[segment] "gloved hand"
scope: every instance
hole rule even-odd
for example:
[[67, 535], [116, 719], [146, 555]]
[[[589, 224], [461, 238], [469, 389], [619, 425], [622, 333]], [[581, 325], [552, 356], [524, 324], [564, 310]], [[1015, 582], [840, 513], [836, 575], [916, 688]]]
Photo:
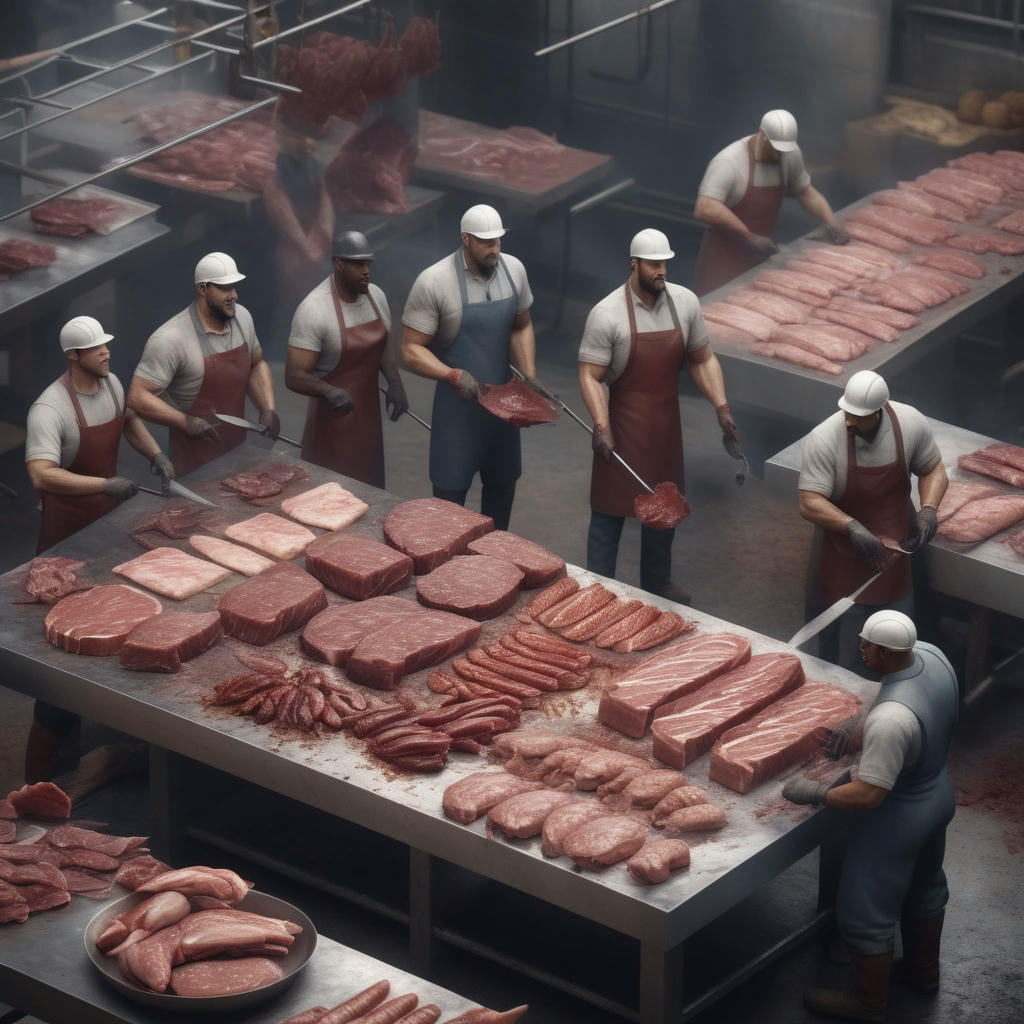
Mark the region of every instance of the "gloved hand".
[[554, 403], [556, 401], [553, 394], [535, 377], [533, 378], [525, 378], [524, 383], [528, 388], [548, 401]]
[[122, 502], [134, 496], [138, 493], [138, 485], [134, 480], [121, 476], [113, 476], [105, 480], [103, 487], [103, 493], [108, 496], [117, 498], [118, 502]]
[[472, 374], [466, 370], [453, 370], [446, 378], [457, 393], [458, 397], [466, 401], [475, 401], [479, 394], [479, 386]]
[[885, 567], [888, 559], [888, 552], [880, 540], [875, 535], [856, 520], [851, 520], [847, 527], [847, 534], [856, 553], [859, 557], [870, 563], [873, 568], [878, 571]]
[[399, 375], [395, 373], [393, 377], [387, 377], [387, 390], [385, 394], [385, 404], [391, 421], [397, 421], [409, 408], [409, 404], [403, 384]]
[[280, 433], [281, 423], [280, 417], [275, 410], [268, 409], [262, 412], [259, 417], [259, 424], [264, 427], [263, 435], [273, 440], [277, 440]]
[[782, 789], [782, 794], [784, 798], [796, 804], [824, 804], [826, 794], [831, 787], [828, 783], [823, 783], [801, 776], [789, 780]]
[[836, 760], [845, 755], [849, 747], [850, 741], [859, 721], [859, 716], [853, 716], [832, 730], [826, 743], [825, 750], [829, 758]]
[[592, 449], [606, 461], [610, 462], [615, 448], [615, 440], [609, 425], [595, 426], [592, 436]]
[[354, 404], [352, 399], [348, 392], [341, 388], [331, 386], [324, 394], [323, 397], [330, 409], [343, 415], [351, 412], [354, 408]]
[[932, 506], [925, 506], [917, 513], [914, 533], [900, 544], [901, 548], [908, 553], [913, 553], [931, 541], [938, 529], [937, 509]]
[[215, 441], [220, 441], [220, 436], [213, 424], [201, 417], [186, 415], [186, 432], [189, 437], [201, 437], [206, 440]]
[[850, 237], [846, 229], [842, 227], [837, 221], [832, 221], [825, 224], [825, 232], [830, 243], [837, 245], [845, 245], [850, 241]]
[[161, 476], [161, 489], [165, 495], [168, 493], [170, 481], [175, 479], [176, 475], [174, 467], [167, 455], [160, 451], [158, 451], [150, 457], [151, 469], [151, 473]]
[[769, 237], [755, 234], [751, 234], [747, 239], [747, 242], [756, 254], [764, 260], [777, 253], [779, 249]]
[[[729, 438], [738, 445], [740, 441], [740, 433], [737, 425], [731, 413], [728, 403], [723, 403], [714, 409], [724, 436]], [[738, 456], [733, 455], [734, 459]], [[726, 450], [729, 451], [728, 445]]]

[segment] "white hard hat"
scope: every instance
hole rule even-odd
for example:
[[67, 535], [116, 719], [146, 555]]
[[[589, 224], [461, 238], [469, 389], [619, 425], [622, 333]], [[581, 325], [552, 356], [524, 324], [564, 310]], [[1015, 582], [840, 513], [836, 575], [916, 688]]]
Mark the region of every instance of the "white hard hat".
[[667, 236], [658, 229], [648, 228], [640, 231], [633, 236], [630, 245], [629, 254], [631, 258], [641, 258], [651, 260], [665, 260], [673, 258], [675, 254], [671, 249]]
[[881, 610], [868, 617], [860, 634], [861, 639], [895, 651], [907, 651], [913, 648], [917, 640], [917, 632], [913, 621], [905, 614], [892, 610]]
[[215, 252], [206, 255], [197, 264], [195, 270], [195, 284], [210, 283], [221, 286], [228, 286], [244, 280], [246, 276], [239, 272], [234, 259], [225, 253]]
[[478, 204], [468, 209], [461, 218], [460, 232], [469, 234], [481, 239], [488, 239], [499, 238], [506, 233], [499, 214], [497, 210], [487, 204]]
[[869, 370], [862, 370], [854, 374], [848, 381], [844, 393], [838, 400], [839, 408], [854, 416], [868, 416], [878, 411], [889, 401], [890, 393], [885, 380], [878, 374]]
[[796, 120], [789, 111], [782, 109], [776, 109], [767, 112], [761, 120], [760, 127], [775, 150], [779, 152], [788, 152], [796, 149], [798, 128]]
[[59, 340], [63, 352], [86, 349], [107, 343], [113, 339], [113, 335], [105, 332], [99, 321], [91, 316], [75, 316], [62, 327]]

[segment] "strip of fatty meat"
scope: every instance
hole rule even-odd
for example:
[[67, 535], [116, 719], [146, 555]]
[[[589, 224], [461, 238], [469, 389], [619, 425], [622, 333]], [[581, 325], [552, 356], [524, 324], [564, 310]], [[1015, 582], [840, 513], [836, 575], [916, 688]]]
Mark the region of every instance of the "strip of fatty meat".
[[537, 621], [550, 629], [556, 630], [571, 625], [594, 612], [614, 599], [614, 593], [599, 583], [594, 583], [567, 598], [563, 601], [537, 616]]
[[702, 305], [702, 313], [705, 320], [712, 324], [722, 324], [744, 331], [761, 340], [767, 340], [776, 323], [760, 312], [737, 306], [733, 306], [726, 302], [710, 302]]
[[316, 1024], [323, 1020], [328, 1024], [348, 1024], [361, 1018], [383, 1003], [390, 993], [390, 984], [386, 979], [377, 982], [336, 1006], [316, 1020]]
[[1024, 210], [1017, 210], [1007, 215], [994, 223], [994, 228], [1010, 232], [1016, 234], [1024, 234]]
[[662, 611], [650, 624], [630, 636], [616, 642], [612, 645], [612, 649], [619, 653], [626, 653], [647, 650], [666, 642], [674, 637], [695, 631], [697, 627], [696, 623], [685, 620], [674, 611]]
[[952, 299], [968, 293], [970, 289], [955, 273], [922, 264], [917, 264], [902, 273], [907, 276], [919, 277], [947, 291]]
[[873, 206], [864, 206], [855, 213], [852, 219], [895, 235], [915, 244], [930, 245], [957, 234], [956, 229], [949, 223], [932, 217], [893, 208], [883, 209]]
[[994, 478], [1010, 484], [1015, 487], [1024, 488], [1024, 469], [1018, 469], [1015, 465], [1009, 464], [1005, 461], [990, 457], [986, 449], [958, 457], [958, 466], [969, 471]]
[[535, 596], [526, 609], [526, 613], [536, 619], [541, 613], [546, 611], [580, 589], [580, 583], [572, 577], [565, 577], [543, 590]]
[[847, 252], [847, 247], [838, 250], [834, 247], [821, 245], [806, 249], [801, 255], [802, 260], [809, 263], [817, 263], [853, 274], [858, 278], [874, 278], [888, 268], [874, 260], [866, 257], [863, 252], [859, 254]]
[[770, 341], [796, 346], [835, 362], [844, 362], [857, 358], [867, 350], [869, 340], [863, 335], [859, 336], [865, 340], [858, 342], [856, 336], [860, 332], [851, 332], [850, 336], [845, 337], [837, 331], [830, 330], [831, 325], [824, 323], [813, 323], [805, 325], [783, 325], [776, 328]]
[[968, 235], [961, 235], [950, 239], [947, 243], [950, 247], [977, 255], [983, 255], [990, 252], [1002, 255], [1019, 255], [1024, 253], [1024, 239], [1003, 233], [997, 234], [990, 232], [980, 234]]
[[977, 482], [951, 481], [948, 485], [937, 509], [937, 517], [940, 524], [950, 518], [961, 508], [969, 502], [981, 498], [989, 497], [1003, 493], [997, 488], [988, 484]]
[[637, 634], [653, 623], [660, 616], [660, 611], [656, 606], [644, 604], [639, 609], [598, 633], [594, 639], [595, 645], [603, 649], [613, 648], [615, 644]]
[[810, 351], [791, 344], [772, 341], [758, 346], [752, 351], [758, 354], [779, 359], [833, 375], [840, 375], [843, 371], [842, 365]]
[[1008, 190], [1024, 190], [1024, 175], [1016, 167], [1006, 164], [993, 154], [976, 152], [948, 161], [946, 166], [953, 169], [967, 171], [978, 175]]
[[1001, 494], [971, 501], [964, 505], [939, 528], [939, 533], [949, 540], [964, 544], [977, 544], [1002, 531], [1014, 526], [1024, 518], [1024, 497]]
[[896, 253], [909, 253], [912, 249], [907, 242], [893, 234], [862, 222], [851, 219], [847, 219], [843, 224], [851, 239], [866, 243]]
[[863, 315], [829, 307], [822, 307], [815, 311], [819, 317], [833, 323], [848, 327], [883, 342], [893, 342], [898, 338], [900, 331], [886, 323], [873, 320]]
[[919, 265], [932, 268], [972, 279], [979, 279], [987, 274], [987, 270], [981, 262], [968, 255], [948, 249], [942, 249], [926, 252], [916, 258], [915, 263]]
[[569, 640], [582, 643], [592, 639], [605, 628], [617, 622], [634, 612], [643, 606], [643, 602], [616, 597], [615, 599], [585, 618], [562, 631], [562, 635]]
[[858, 279], [859, 275], [843, 269], [839, 269], [815, 261], [800, 259], [795, 259], [788, 262], [785, 266], [785, 270], [806, 274], [842, 288], [848, 287]]
[[758, 283], [765, 284], [778, 284], [826, 299], [840, 289], [837, 285], [824, 282], [819, 278], [797, 272], [785, 270], [765, 270], [754, 279], [754, 288], [758, 287]]
[[750, 288], [742, 288], [731, 292], [727, 297], [727, 305], [732, 307], [740, 306], [760, 314], [778, 323], [803, 323], [813, 319], [813, 308], [807, 304], [783, 297], [783, 296]]
[[[833, 249], [833, 253], [846, 257], [851, 257], [883, 268], [897, 269], [904, 265], [903, 259], [884, 247], [869, 242], [859, 241], [854, 241], [839, 249]], [[819, 247], [815, 252], [820, 252], [823, 247]]]
[[960, 167], [947, 166], [946, 168], [937, 168], [931, 173], [948, 175], [954, 178], [981, 198], [985, 196], [993, 197], [988, 201], [996, 204], [1007, 198], [1007, 193], [1015, 190], [993, 180], [990, 176]]
[[627, 861], [626, 867], [635, 882], [645, 885], [658, 884], [665, 881], [671, 873], [690, 866], [690, 849], [684, 841], [676, 839], [657, 839], [649, 841]]
[[918, 326], [921, 322], [920, 318], [911, 314], [883, 305], [844, 295], [837, 295], [830, 300], [827, 309], [851, 313], [872, 321], [890, 326], [902, 331]]
[[1004, 190], [1000, 187], [975, 176], [968, 176], [967, 172], [946, 168], [936, 168], [914, 179], [919, 186], [941, 197], [959, 201], [966, 197], [976, 203], [991, 204], [1002, 202]]
[[925, 189], [914, 181], [899, 181], [898, 186], [899, 191], [919, 197], [931, 203], [934, 208], [933, 215], [947, 220], [961, 223], [979, 216], [981, 208], [977, 202], [968, 197], [964, 196], [957, 200]]
[[874, 193], [871, 197], [872, 203], [885, 207], [895, 208], [908, 212], [930, 217], [943, 216], [937, 209], [935, 198], [922, 191], [912, 191], [900, 189], [886, 189]]
[[1003, 463], [1024, 472], [1024, 447], [1003, 443], [995, 443], [978, 450], [977, 455]]
[[[912, 277], [906, 271], [891, 275], [887, 282], [887, 286], [893, 288], [914, 300], [923, 303], [927, 309], [941, 304], [948, 300], [950, 296], [940, 287], [920, 277]], [[861, 294], [868, 294], [865, 290]]]
[[898, 288], [883, 281], [865, 283], [859, 290], [861, 295], [865, 298], [885, 306], [908, 313], [917, 314], [925, 311], [927, 304], [906, 294]]
[[[753, 288], [756, 290], [778, 295], [806, 305], [814, 306], [819, 304], [824, 300], [820, 294], [814, 294], [786, 283], [775, 280], [764, 280], [759, 277], [753, 281]], [[729, 339], [730, 343], [742, 348], [743, 339], [748, 336], [741, 334], [737, 337]], [[722, 330], [727, 330], [723, 326]]]

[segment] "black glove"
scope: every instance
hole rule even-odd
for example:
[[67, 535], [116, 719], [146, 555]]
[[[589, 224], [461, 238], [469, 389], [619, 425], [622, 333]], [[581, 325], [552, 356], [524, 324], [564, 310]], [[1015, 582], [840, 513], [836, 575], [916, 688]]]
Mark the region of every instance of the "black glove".
[[615, 448], [615, 441], [610, 426], [595, 426], [592, 436], [592, 449], [606, 461], [610, 462]]
[[889, 556], [886, 549], [882, 543], [875, 535], [856, 520], [851, 520], [847, 527], [847, 534], [856, 553], [859, 557], [870, 563], [875, 570], [879, 571], [885, 567]]
[[779, 249], [770, 238], [762, 235], [753, 234], [747, 238], [747, 242], [756, 254], [764, 260], [777, 253]]
[[850, 237], [846, 229], [841, 226], [838, 222], [833, 221], [825, 224], [825, 232], [830, 243], [837, 245], [845, 245], [850, 242]]
[[113, 476], [105, 480], [103, 487], [103, 493], [108, 496], [117, 498], [118, 502], [122, 502], [136, 495], [139, 489], [135, 481], [122, 476]]
[[825, 796], [830, 787], [828, 783], [821, 783], [802, 776], [799, 776], [788, 781], [782, 789], [782, 796], [791, 802], [802, 805], [808, 804], [817, 805], [824, 804]]
[[825, 748], [827, 754], [833, 761], [841, 758], [848, 750], [851, 738], [859, 720], [859, 716], [853, 716], [836, 727], [829, 735]]
[[465, 401], [475, 401], [479, 395], [479, 387], [477, 382], [471, 373], [466, 370], [457, 370], [457, 376], [454, 380], [453, 386], [458, 396]]
[[410, 407], [401, 377], [397, 373], [392, 377], [387, 378], [388, 387], [385, 396], [385, 405], [391, 421], [397, 421]]
[[331, 410], [344, 415], [349, 413], [354, 409], [354, 404], [352, 399], [348, 392], [341, 388], [331, 386], [324, 394], [323, 397]]
[[262, 412], [259, 417], [259, 424], [264, 427], [264, 436], [276, 441], [279, 437], [281, 425], [280, 417], [275, 410], [267, 410]]
[[186, 415], [186, 432], [189, 437], [201, 437], [206, 440], [215, 441], [220, 441], [220, 436], [213, 424], [201, 417]]
[[168, 493], [170, 481], [175, 479], [176, 475], [174, 467], [167, 455], [159, 451], [150, 457], [151, 469], [152, 473], [161, 477], [161, 489], [165, 495]]
[[[718, 420], [724, 436], [729, 438], [738, 445], [740, 441], [740, 433], [737, 425], [731, 413], [728, 403], [723, 403], [715, 409]], [[733, 458], [739, 457], [730, 451]], [[728, 445], [725, 450], [729, 451]]]
[[552, 403], [556, 402], [554, 395], [536, 378], [525, 378], [524, 383], [528, 388], [546, 400]]
[[915, 530], [912, 535], [902, 542], [900, 546], [907, 553], [915, 552], [932, 540], [938, 528], [937, 511], [933, 506], [923, 506], [916, 516]]

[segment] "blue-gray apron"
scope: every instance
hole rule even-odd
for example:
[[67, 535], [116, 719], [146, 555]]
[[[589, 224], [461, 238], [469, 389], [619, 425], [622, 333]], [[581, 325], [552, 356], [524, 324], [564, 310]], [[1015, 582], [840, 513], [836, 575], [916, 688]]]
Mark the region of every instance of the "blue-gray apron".
[[896, 921], [922, 919], [937, 915], [948, 902], [948, 889], [943, 867], [946, 828], [955, 811], [955, 796], [947, 771], [948, 751], [958, 712], [959, 696], [955, 674], [942, 652], [930, 644], [917, 643], [912, 667], [884, 677], [873, 708], [889, 700], [903, 704], [913, 712], [921, 726], [921, 752], [916, 762], [900, 774], [892, 790], [877, 809], [864, 812], [845, 852], [837, 900], [837, 927], [853, 951], [865, 955], [879, 955], [893, 948]]
[[[513, 485], [521, 474], [520, 429], [488, 413], [479, 403], [463, 401], [446, 381], [439, 381], [435, 388], [431, 426], [429, 473], [433, 485], [441, 490], [468, 490], [477, 471], [485, 484], [499, 487]], [[500, 256], [495, 274], [505, 273], [513, 295], [500, 299], [468, 303], [463, 254], [461, 249], [452, 256], [460, 293], [462, 310], [460, 327], [452, 343], [435, 353], [446, 366], [468, 370], [479, 383], [505, 384], [509, 377], [509, 340], [517, 309], [517, 291], [505, 264]]]

